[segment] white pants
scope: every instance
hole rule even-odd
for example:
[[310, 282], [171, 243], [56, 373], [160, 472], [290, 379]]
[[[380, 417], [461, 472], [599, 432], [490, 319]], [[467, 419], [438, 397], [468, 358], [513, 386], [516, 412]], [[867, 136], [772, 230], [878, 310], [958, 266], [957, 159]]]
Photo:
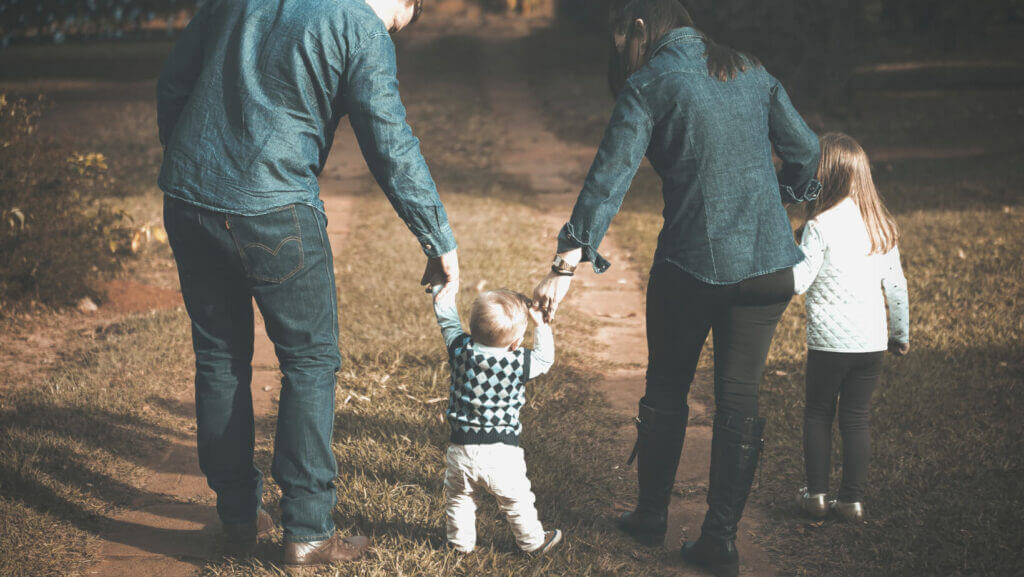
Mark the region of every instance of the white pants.
[[544, 531], [537, 514], [534, 495], [527, 477], [524, 453], [521, 448], [503, 444], [469, 445], [450, 444], [446, 455], [445, 490], [446, 496], [447, 538], [450, 544], [459, 551], [467, 553], [473, 550], [476, 542], [475, 503], [473, 496], [474, 490], [483, 489], [495, 496], [499, 507], [508, 519], [518, 545], [523, 551], [531, 552], [540, 548], [544, 542]]

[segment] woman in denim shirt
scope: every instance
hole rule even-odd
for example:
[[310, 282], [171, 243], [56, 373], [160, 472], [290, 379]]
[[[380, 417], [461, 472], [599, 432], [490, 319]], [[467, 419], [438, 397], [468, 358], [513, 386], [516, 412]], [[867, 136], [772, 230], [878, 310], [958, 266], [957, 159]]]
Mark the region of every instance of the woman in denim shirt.
[[[609, 124], [570, 219], [559, 234], [557, 255], [550, 274], [536, 287], [534, 304], [551, 316], [568, 290], [576, 264], [589, 260], [600, 274], [610, 264], [596, 251], [645, 154], [662, 180], [665, 210], [647, 293], [647, 333], [649, 356], [645, 395], [639, 404], [637, 445], [639, 493], [637, 509], [620, 517], [618, 526], [643, 543], [663, 543], [670, 495], [683, 443], [688, 414], [687, 396], [708, 331], [714, 329], [716, 415], [714, 420], [708, 508], [700, 539], [683, 545], [684, 560], [709, 568], [717, 575], [737, 575], [739, 562], [734, 540], [761, 449], [765, 419], [758, 417], [758, 387], [775, 327], [789, 302], [793, 287], [792, 266], [804, 258], [795, 245], [783, 203], [814, 199], [821, 187], [814, 178], [819, 158], [819, 141], [793, 107], [781, 85], [755, 59], [714, 43], [693, 27], [692, 19], [677, 0], [634, 0], [612, 13], [615, 47], [609, 72], [616, 103]], [[772, 150], [782, 159], [781, 171], [775, 173]]]

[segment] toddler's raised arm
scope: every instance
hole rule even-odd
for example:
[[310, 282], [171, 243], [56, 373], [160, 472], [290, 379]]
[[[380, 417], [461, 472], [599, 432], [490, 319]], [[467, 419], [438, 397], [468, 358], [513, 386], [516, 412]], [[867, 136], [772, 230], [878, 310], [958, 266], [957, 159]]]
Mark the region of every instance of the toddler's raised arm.
[[[436, 318], [441, 330], [442, 335], [444, 339], [446, 348], [450, 348], [453, 341], [463, 333], [461, 322], [456, 305], [455, 294], [451, 294], [449, 297], [440, 299], [433, 299], [433, 306]], [[432, 295], [436, 295], [444, 285], [435, 285], [431, 287]]]
[[527, 378], [532, 379], [549, 371], [554, 362], [555, 350], [552, 330], [550, 324], [544, 323], [536, 323], [534, 331], [534, 337], [533, 348], [531, 352], [530, 365], [530, 373]]

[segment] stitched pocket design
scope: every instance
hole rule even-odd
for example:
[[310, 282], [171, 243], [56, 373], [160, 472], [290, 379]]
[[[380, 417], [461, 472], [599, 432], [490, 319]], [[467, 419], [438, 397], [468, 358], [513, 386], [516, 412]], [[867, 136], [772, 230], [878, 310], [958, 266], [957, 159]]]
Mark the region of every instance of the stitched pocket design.
[[293, 276], [303, 268], [304, 260], [301, 229], [294, 204], [284, 208], [264, 215], [245, 217], [229, 217], [228, 224], [240, 255], [248, 277], [258, 282], [281, 283]]

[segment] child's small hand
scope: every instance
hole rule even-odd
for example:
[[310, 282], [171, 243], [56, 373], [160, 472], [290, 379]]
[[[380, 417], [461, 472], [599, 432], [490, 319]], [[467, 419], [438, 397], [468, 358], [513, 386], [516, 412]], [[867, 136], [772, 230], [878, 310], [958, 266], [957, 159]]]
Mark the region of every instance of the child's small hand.
[[536, 326], [544, 326], [548, 325], [548, 321], [545, 318], [543, 311], [541, 311], [539, 305], [534, 303], [527, 309], [530, 317], [533, 322]]
[[454, 306], [455, 300], [457, 293], [452, 291], [440, 294], [445, 285], [438, 283], [437, 284], [433, 284], [425, 290], [432, 295], [436, 304]]
[[888, 343], [888, 351], [893, 354], [897, 356], [903, 356], [907, 354], [910, 350], [910, 346], [909, 342], [904, 342], [902, 343], [895, 340], [890, 339]]

